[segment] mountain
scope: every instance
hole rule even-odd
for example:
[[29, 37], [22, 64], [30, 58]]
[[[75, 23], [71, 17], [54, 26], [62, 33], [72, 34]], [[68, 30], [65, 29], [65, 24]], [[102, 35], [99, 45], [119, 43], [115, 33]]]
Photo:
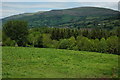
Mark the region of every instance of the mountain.
[[115, 20], [115, 24], [118, 26], [119, 26], [118, 23], [120, 19], [119, 17], [120, 13], [119, 11], [117, 11], [105, 8], [93, 7], [79, 7], [75, 8], [66, 9], [58, 10], [44, 11], [40, 12], [42, 11], [35, 13], [26, 13], [12, 16], [4, 18], [3, 20], [2, 18], [3, 23], [4, 23], [9, 20], [23, 20], [28, 21], [30, 27], [46, 27], [44, 26], [51, 27], [72, 27], [76, 28], [87, 27], [101, 27], [99, 26], [106, 27], [106, 26], [109, 27], [106, 25], [109, 21], [110, 25], [109, 23], [110, 26]]

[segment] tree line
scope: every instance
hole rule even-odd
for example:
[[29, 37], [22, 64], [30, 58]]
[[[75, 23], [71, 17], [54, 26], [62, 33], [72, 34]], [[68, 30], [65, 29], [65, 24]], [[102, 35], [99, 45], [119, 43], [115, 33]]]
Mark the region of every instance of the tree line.
[[5, 46], [17, 46], [32, 47], [49, 48], [65, 49], [74, 50], [85, 51], [102, 52], [115, 54], [119, 54], [120, 53], [118, 48], [119, 46], [119, 28], [117, 29], [110, 30], [94, 28], [83, 28], [79, 29], [65, 28], [55, 28], [51, 27], [51, 28], [46, 27], [40, 28], [28, 28], [27, 22], [23, 21], [17, 21], [13, 20], [15, 21], [9, 21], [3, 25], [3, 38], [2, 45]]

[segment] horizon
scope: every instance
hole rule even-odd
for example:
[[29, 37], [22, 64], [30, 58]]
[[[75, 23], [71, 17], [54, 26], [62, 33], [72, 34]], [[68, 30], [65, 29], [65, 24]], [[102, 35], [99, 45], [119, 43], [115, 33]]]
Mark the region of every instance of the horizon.
[[105, 8], [114, 10], [118, 11], [118, 3], [116, 2], [71, 2], [73, 3], [69, 2], [3, 2], [2, 7], [2, 12], [1, 10], [2, 14], [2, 18], [1, 16], [0, 19], [2, 19], [10, 16], [22, 14], [27, 13], [34, 13], [42, 11], [47, 11], [56, 10], [67, 9], [71, 8], [86, 7], [94, 7]]

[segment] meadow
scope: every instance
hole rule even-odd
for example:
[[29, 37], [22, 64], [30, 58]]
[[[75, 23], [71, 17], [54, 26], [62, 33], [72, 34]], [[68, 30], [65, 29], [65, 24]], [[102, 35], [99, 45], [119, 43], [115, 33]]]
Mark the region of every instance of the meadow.
[[117, 78], [118, 76], [118, 55], [103, 53], [92, 52], [82, 51], [67, 50], [61, 49], [43, 48], [36, 48], [28, 47], [30, 48], [24, 47], [3, 47], [2, 50], [2, 74], [3, 78]]

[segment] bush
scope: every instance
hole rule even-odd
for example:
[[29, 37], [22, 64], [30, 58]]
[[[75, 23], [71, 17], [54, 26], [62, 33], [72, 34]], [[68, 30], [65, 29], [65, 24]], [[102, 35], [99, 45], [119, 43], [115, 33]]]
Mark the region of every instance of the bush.
[[10, 39], [3, 31], [2, 34], [2, 46], [15, 46], [16, 42], [15, 41]]
[[16, 44], [16, 42], [15, 41], [10, 39], [11, 38], [8, 38], [2, 42], [2, 45], [5, 46], [15, 46]]
[[79, 50], [77, 45], [73, 47], [72, 50]]
[[60, 42], [56, 40], [52, 40], [51, 47], [52, 48], [58, 48], [58, 43]]

